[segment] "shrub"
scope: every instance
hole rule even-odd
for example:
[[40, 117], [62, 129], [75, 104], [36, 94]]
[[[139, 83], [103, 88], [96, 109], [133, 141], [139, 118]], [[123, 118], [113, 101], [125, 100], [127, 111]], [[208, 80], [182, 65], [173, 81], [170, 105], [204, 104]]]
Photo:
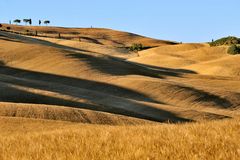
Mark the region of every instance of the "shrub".
[[240, 46], [235, 45], [231, 45], [228, 49], [227, 53], [228, 51], [228, 54], [237, 55], [235, 54], [240, 54]]
[[229, 45], [240, 44], [240, 39], [236, 37], [230, 36], [229, 37], [225, 37], [217, 40], [215, 41], [213, 41], [209, 43], [211, 45], [209, 46], [214, 46]]
[[12, 27], [7, 27], [7, 30], [10, 30], [11, 28]]
[[140, 44], [134, 44], [131, 46], [129, 48], [130, 51], [140, 51], [144, 49], [143, 45], [139, 43]]
[[0, 28], [3, 27], [2, 24], [0, 24]]

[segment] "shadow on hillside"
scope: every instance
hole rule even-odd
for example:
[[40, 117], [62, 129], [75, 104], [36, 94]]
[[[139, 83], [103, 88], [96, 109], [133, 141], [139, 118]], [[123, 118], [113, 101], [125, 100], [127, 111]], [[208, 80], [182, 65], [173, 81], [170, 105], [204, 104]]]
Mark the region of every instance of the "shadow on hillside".
[[104, 44], [100, 42], [96, 39], [94, 39], [89, 37], [83, 36], [78, 37], [80, 38], [80, 41], [89, 41], [89, 42], [101, 45], [105, 45]]
[[181, 73], [186, 74], [199, 74], [196, 72], [191, 70], [185, 69], [176, 69], [172, 68], [160, 67], [151, 65], [143, 64], [135, 62], [129, 62], [140, 66], [142, 66], [148, 68], [152, 70], [157, 71], [168, 72], [169, 74], [170, 75], [175, 73], [175, 75], [180, 75]]
[[221, 96], [210, 93], [203, 90], [197, 89], [193, 87], [183, 86], [177, 86], [181, 89], [179, 90], [185, 90], [189, 91], [191, 95], [195, 97], [193, 100], [194, 103], [199, 103], [203, 104], [203, 106], [211, 104], [212, 106], [221, 108], [222, 109], [227, 109], [233, 107], [234, 107], [232, 103], [227, 99], [221, 97]]
[[21, 41], [10, 38], [6, 37], [8, 36], [0, 35], [0, 40], [2, 40], [12, 42], [21, 42]]
[[[144, 70], [138, 69], [140, 68], [136, 66], [122, 61], [111, 58], [107, 56], [95, 56], [81, 53], [77, 53], [69, 52], [70, 53], [66, 56], [72, 58], [80, 60], [78, 61], [83, 61], [90, 65], [92, 69], [96, 70], [102, 73], [111, 75], [115, 76], [132, 75], [155, 76], [149, 72], [144, 72]], [[159, 78], [161, 76], [154, 75]]]
[[121, 47], [125, 46], [125, 44], [118, 41], [112, 39], [111, 36], [105, 35], [104, 34], [101, 38], [97, 38], [99, 39], [107, 41], [109, 41], [114, 44], [119, 46], [123, 46]]
[[[140, 75], [153, 77], [158, 78], [165, 78], [162, 76], [173, 76], [178, 77], [182, 76], [182, 73], [194, 73], [193, 71], [187, 70], [176, 69], [172, 69], [161, 67], [157, 67], [149, 66], [132, 62], [125, 61], [124, 59], [109, 56], [101, 54], [101, 53], [94, 52], [90, 52], [87, 50], [61, 45], [43, 40], [41, 40], [29, 37], [22, 36], [17, 34], [2, 32], [0, 32], [0, 35], [10, 38], [14, 40], [19, 40], [23, 42], [30, 43], [39, 44], [53, 47], [57, 48], [62, 49], [65, 51], [63, 52], [69, 54], [66, 56], [70, 57], [85, 61], [95, 69], [107, 74], [116, 75]], [[89, 54], [79, 53], [77, 52], [84, 52], [93, 53], [101, 56], [93, 56]]]
[[[11, 85], [10, 85], [2, 87], [6, 91], [8, 91], [4, 94], [0, 94], [0, 101], [3, 102], [25, 103], [34, 104], [58, 105], [61, 106], [79, 108], [83, 109], [87, 109], [95, 111], [99, 111], [128, 116], [133, 117], [150, 120], [160, 122], [170, 122], [174, 123], [185, 122], [189, 122], [193, 121], [191, 120], [176, 116], [176, 115], [170, 112], [159, 109], [153, 108], [149, 106], [141, 104], [133, 103], [130, 102], [129, 105], [134, 105], [133, 107], [137, 108], [144, 111], [144, 112], [135, 111], [127, 109], [122, 108], [112, 107], [111, 105], [95, 104], [91, 103], [91, 104], [79, 102], [71, 100], [66, 100], [59, 98], [43, 95], [37, 93], [29, 92], [25, 90], [18, 89]], [[152, 114], [152, 115], [147, 114], [149, 113]], [[127, 104], [128, 100], [126, 100]], [[131, 106], [128, 107], [131, 108]]]
[[0, 60], [0, 67], [5, 65], [5, 63], [4, 62]]
[[[71, 87], [81, 88], [83, 89], [99, 91], [102, 93], [110, 94], [110, 95], [128, 98], [140, 101], [144, 101], [156, 103], [162, 103], [157, 101], [156, 101], [142, 94], [135, 92], [135, 91], [110, 84], [107, 83], [88, 80], [63, 76], [51, 74], [37, 72], [33, 71], [29, 71], [5, 66], [0, 67], [0, 74], [12, 76], [20, 78], [22, 78], [35, 81], [42, 81], [50, 83], [57, 84], [65, 85]], [[28, 87], [33, 87], [30, 82], [27, 86]], [[38, 89], [44, 89], [45, 85], [44, 87], [39, 86], [40, 88]]]
[[70, 51], [64, 51], [65, 53], [68, 52], [67, 57], [78, 59], [78, 60], [87, 62], [92, 68], [106, 74], [115, 75], [139, 75], [152, 77], [156, 78], [160, 78], [164, 79], [164, 76], [182, 77], [184, 73], [185, 74], [197, 74], [197, 72], [191, 70], [183, 69], [174, 69], [163, 67], [157, 67], [149, 65], [142, 64], [134, 62], [127, 61], [123, 59], [104, 55], [100, 56], [95, 56], [87, 54], [81, 53], [77, 53], [73, 51], [69, 52]]
[[[55, 105], [67, 107], [72, 107], [82, 109], [86, 109], [96, 111], [106, 112], [121, 115], [138, 118], [143, 119], [160, 122], [169, 122], [173, 123], [188, 122], [193, 122], [192, 120], [179, 117], [174, 114], [170, 112], [159, 109], [153, 108], [152, 107], [140, 104], [135, 104], [133, 105], [138, 105], [137, 108], [143, 111], [142, 113], [138, 111], [132, 111], [128, 109], [117, 108], [113, 107], [109, 104], [109, 106], [107, 105], [91, 104], [62, 99], [44, 95], [39, 94], [22, 90], [19, 89], [9, 85], [8, 87], [4, 87], [4, 91], [5, 90], [11, 95], [10, 97], [7, 93], [5, 97], [2, 92], [0, 95], [0, 101], [3, 102], [20, 103], [33, 104], [37, 104], [42, 105], [40, 104], [51, 105]], [[145, 114], [145, 113], [149, 113], [148, 112], [159, 116], [153, 116]], [[130, 105], [129, 108], [131, 107]]]
[[114, 57], [107, 56], [101, 55], [103, 56], [97, 56], [81, 53], [77, 53], [73, 51], [69, 52], [70, 51], [64, 51], [65, 53], [69, 53], [65, 56], [69, 57], [83, 61], [90, 65], [92, 68], [106, 74], [118, 76], [127, 75], [136, 75], [147, 76], [156, 78], [160, 78], [164, 79], [164, 76], [169, 76], [180, 77], [185, 73], [197, 74], [195, 73], [197, 72], [189, 71], [191, 70], [178, 69], [173, 69], [162, 67], [154, 68], [151, 66], [146, 65], [128, 61], [126, 61], [122, 59]]
[[[113, 113], [151, 120], [163, 122], [165, 121], [176, 122], [186, 122], [191, 120], [179, 117], [172, 113], [164, 110], [159, 109], [128, 99], [129, 97], [137, 99], [138, 98], [142, 100], [150, 99], [145, 97], [142, 95], [126, 89], [111, 85], [97, 82], [53, 75], [23, 70], [8, 67], [0, 67], [0, 73], [3, 74], [0, 78], [1, 85], [1, 90], [6, 91], [0, 93], [0, 101], [7, 102], [25, 103], [44, 104], [67, 106], [72, 107], [88, 109]], [[46, 94], [43, 95], [38, 92], [28, 90], [21, 87], [34, 89], [56, 93], [67, 96], [75, 97], [74, 99], [68, 100], [60, 98], [53, 97]], [[90, 103], [83, 103], [76, 100], [75, 98], [87, 100]], [[121, 96], [127, 95], [126, 98], [116, 97], [120, 93]]]
[[26, 43], [35, 44], [39, 44], [43, 45], [57, 48], [62, 49], [68, 50], [83, 51], [88, 52], [87, 50], [79, 49], [80, 48], [75, 48], [71, 47], [58, 44], [47, 41], [34, 38], [24, 36], [17, 34], [6, 32], [0, 32], [0, 36], [6, 37], [10, 40], [8, 41], [12, 41]]
[[[156, 119], [149, 116], [145, 116], [145, 115], [122, 109], [114, 108], [106, 106], [91, 103], [91, 104], [70, 100], [66, 100], [59, 98], [43, 95], [31, 92], [24, 90], [22, 90], [12, 86], [13, 85], [9, 84], [2, 87], [1, 86], [0, 84], [0, 88], [4, 90], [8, 92], [4, 93], [0, 93], [0, 101], [3, 102], [23, 103], [30, 104], [37, 104], [42, 105], [40, 104], [51, 105], [55, 105], [67, 107], [71, 107], [83, 109], [87, 109], [95, 111], [99, 111], [122, 115], [133, 117], [150, 120], [155, 121], [163, 122], [169, 120], [164, 118], [160, 119]], [[189, 121], [184, 119], [179, 118], [176, 122], [182, 122]], [[176, 118], [174, 116], [173, 122], [175, 122]], [[166, 115], [166, 113], [162, 111], [162, 114]], [[173, 116], [169, 117], [170, 121]], [[170, 113], [168, 116], [171, 115]]]

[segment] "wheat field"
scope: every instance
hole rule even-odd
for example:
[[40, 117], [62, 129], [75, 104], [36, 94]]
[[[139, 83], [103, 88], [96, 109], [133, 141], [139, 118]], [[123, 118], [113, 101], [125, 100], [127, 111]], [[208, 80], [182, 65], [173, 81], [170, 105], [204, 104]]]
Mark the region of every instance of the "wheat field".
[[194, 159], [223, 160], [238, 160], [240, 157], [240, 126], [239, 119], [207, 122], [203, 122], [194, 124], [176, 124], [148, 125], [126, 126], [91, 125], [69, 123], [37, 120], [31, 120], [19, 118], [1, 118], [0, 129], [0, 158], [3, 160], [26, 159], [32, 160], [73, 159], [123, 159], [167, 159], [172, 160], [181, 159], [190, 160]]
[[[91, 159], [136, 160], [140, 159], [153, 160], [229, 160], [240, 160], [240, 84], [239, 80], [240, 70], [238, 63], [239, 55], [227, 55], [227, 46], [210, 47], [207, 43], [197, 43], [177, 44], [171, 41], [158, 40], [130, 33], [100, 28], [74, 28], [52, 27], [20, 26], [3, 24], [0, 34], [0, 160], [74, 160]], [[148, 49], [138, 52], [132, 52], [127, 48], [135, 43], [141, 43]], [[38, 31], [38, 36], [21, 34], [27, 30], [31, 33]], [[5, 30], [9, 25], [12, 30]], [[57, 37], [60, 32], [62, 37]]]

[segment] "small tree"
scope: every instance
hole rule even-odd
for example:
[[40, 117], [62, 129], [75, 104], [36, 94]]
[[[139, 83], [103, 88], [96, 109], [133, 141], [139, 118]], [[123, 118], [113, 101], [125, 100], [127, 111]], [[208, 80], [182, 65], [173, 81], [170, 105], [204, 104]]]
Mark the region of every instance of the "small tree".
[[130, 49], [128, 50], [136, 52], [140, 51], [144, 49], [144, 46], [140, 43], [136, 44], [134, 44], [128, 48]]
[[28, 22], [30, 26], [31, 24], [32, 26], [32, 19], [23, 19], [23, 22], [25, 22], [26, 26]]
[[23, 22], [25, 22], [26, 26], [28, 22], [29, 24], [29, 19], [23, 19]]
[[15, 18], [14, 23], [16, 23], [16, 25], [22, 22], [21, 21], [20, 19], [16, 19]]
[[45, 20], [44, 23], [46, 25], [50, 24], [50, 21], [49, 20]]
[[32, 19], [29, 19], [29, 24], [32, 25]]
[[39, 27], [41, 25], [42, 21], [40, 19], [39, 22]]

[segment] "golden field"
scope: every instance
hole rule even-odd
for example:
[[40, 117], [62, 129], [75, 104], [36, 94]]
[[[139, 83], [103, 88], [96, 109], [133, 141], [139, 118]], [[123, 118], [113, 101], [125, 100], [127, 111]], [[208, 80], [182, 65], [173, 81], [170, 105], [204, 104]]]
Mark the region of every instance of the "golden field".
[[180, 124], [174, 125], [170, 124], [154, 125], [123, 126], [91, 125], [48, 121], [16, 118], [1, 118], [0, 131], [0, 158], [4, 160], [19, 159], [49, 160], [54, 159], [172, 159], [170, 160], [181, 159], [190, 160], [195, 159], [224, 160], [228, 159], [234, 160], [238, 160], [240, 156], [240, 147], [239, 142], [240, 128], [239, 119], [190, 124]]
[[[239, 55], [227, 55], [227, 46], [211, 47], [205, 43], [198, 43], [179, 44], [175, 42], [154, 39], [130, 33], [100, 28], [28, 27], [3, 24], [0, 36], [0, 159], [6, 160], [23, 159], [123, 159], [194, 159], [198, 160], [207, 159], [240, 159], [240, 147], [239, 143], [240, 131], [239, 115], [240, 103], [240, 68], [238, 64]], [[129, 51], [128, 47], [135, 43], [140, 43], [149, 48], [138, 53]], [[26, 29], [31, 33], [38, 32], [38, 36], [25, 35]], [[4, 30], [8, 26], [12, 27], [10, 31]], [[62, 37], [57, 37], [60, 32]]]

